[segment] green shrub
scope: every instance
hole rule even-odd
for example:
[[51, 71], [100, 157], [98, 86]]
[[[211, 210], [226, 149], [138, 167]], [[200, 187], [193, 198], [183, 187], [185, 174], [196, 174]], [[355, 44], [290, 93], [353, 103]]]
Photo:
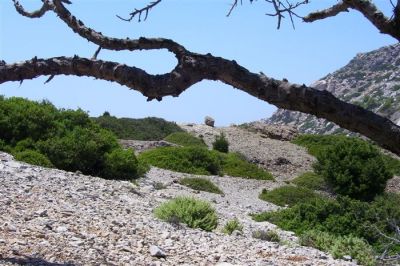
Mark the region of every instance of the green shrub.
[[305, 147], [306, 147], [309, 153], [314, 156], [317, 157], [319, 153], [323, 152], [326, 149], [331, 146], [334, 146], [337, 142], [342, 140], [346, 140], [348, 138], [344, 135], [315, 135], [305, 134], [299, 136], [292, 141], [292, 143]]
[[284, 205], [292, 206], [298, 203], [307, 202], [311, 199], [319, 198], [320, 196], [308, 188], [291, 186], [284, 186], [277, 188], [270, 191], [263, 189], [259, 197], [261, 199], [275, 204], [281, 206], [286, 206]]
[[183, 146], [195, 146], [200, 147], [207, 148], [207, 146], [203, 140], [192, 135], [186, 132], [175, 132], [165, 137], [164, 141], [165, 140], [172, 143]]
[[96, 175], [103, 175], [105, 155], [106, 154], [119, 147], [117, 140], [112, 133], [93, 124], [90, 128], [75, 127], [72, 131], [65, 132], [64, 135], [54, 137], [37, 143], [39, 151], [47, 156], [56, 167], [68, 171], [76, 171], [78, 170], [85, 174]]
[[394, 158], [388, 155], [384, 155], [383, 158], [385, 162], [387, 167], [392, 173], [394, 175], [400, 176], [400, 160]]
[[102, 176], [109, 179], [115, 179], [128, 180], [135, 179], [139, 177], [138, 172], [138, 162], [135, 155], [134, 151], [131, 149], [124, 150], [121, 148], [117, 149], [113, 149], [110, 153], [106, 153], [105, 158], [104, 170], [103, 171]]
[[387, 169], [386, 164], [381, 153], [372, 145], [364, 141], [354, 138], [340, 139], [332, 146], [328, 147], [317, 155], [318, 162], [315, 165], [316, 173], [322, 175], [335, 192], [341, 195], [346, 195], [356, 199], [364, 200], [368, 201], [373, 199], [377, 195], [382, 193], [385, 189], [387, 180], [392, 177], [392, 173]]
[[226, 234], [231, 235], [235, 230], [241, 232], [243, 231], [243, 225], [239, 222], [240, 221], [236, 218], [229, 221], [224, 225], [223, 232]]
[[398, 208], [400, 201], [400, 195], [396, 194], [386, 194], [376, 198], [373, 202], [369, 203], [356, 200], [345, 197], [340, 197], [336, 200], [321, 198], [316, 198], [303, 203], [297, 204], [290, 208], [281, 210], [274, 212], [264, 212], [259, 214], [253, 215], [253, 219], [257, 221], [269, 221], [288, 231], [292, 231], [299, 235], [310, 230], [317, 230], [330, 233], [337, 236], [344, 235], [353, 235], [357, 237], [365, 239], [378, 253], [382, 253], [388, 246], [388, 254], [395, 254], [400, 252], [400, 245], [390, 245], [387, 237], [382, 237], [381, 232], [389, 237], [395, 237], [396, 233], [396, 228], [392, 225], [393, 221], [400, 221], [400, 208]]
[[250, 179], [269, 180], [274, 180], [273, 176], [268, 172], [260, 168], [256, 165], [248, 162], [240, 154], [236, 153], [229, 153], [223, 156], [223, 169], [224, 173], [230, 176], [237, 177], [241, 177]]
[[265, 241], [274, 242], [280, 242], [280, 238], [277, 232], [275, 231], [271, 231], [257, 230], [252, 233], [252, 237], [258, 239]]
[[104, 128], [108, 129], [115, 133], [120, 139], [150, 140], [161, 140], [172, 133], [177, 132], [181, 132], [183, 131], [176, 123], [170, 122], [160, 118], [153, 117], [149, 117], [141, 119], [123, 118], [117, 118], [110, 115], [107, 111], [102, 116], [92, 119]]
[[335, 258], [342, 258], [347, 255], [348, 255], [355, 259], [362, 265], [370, 266], [375, 265], [376, 261], [375, 262], [374, 252], [371, 246], [362, 239], [350, 235], [346, 236], [336, 236], [328, 233], [315, 230], [310, 230], [301, 235], [300, 240], [300, 245], [310, 246], [319, 249], [323, 251], [328, 252]]
[[214, 151], [215, 150], [224, 153], [228, 153], [229, 149], [229, 143], [227, 139], [226, 139], [224, 134], [222, 132], [220, 135], [216, 137], [214, 142], [212, 143]]
[[143, 152], [139, 155], [139, 159], [151, 165], [162, 168], [185, 173], [209, 175], [216, 175], [222, 172], [221, 157], [218, 153], [210, 151], [204, 148], [196, 147], [163, 147]]
[[312, 172], [307, 172], [297, 177], [292, 181], [295, 185], [313, 190], [325, 190], [327, 189], [327, 185], [323, 177]]
[[187, 178], [182, 178], [179, 183], [195, 190], [202, 191], [211, 192], [209, 193], [223, 194], [223, 193], [219, 187], [209, 180], [204, 178], [193, 178], [185, 177]]
[[208, 202], [189, 197], [178, 197], [174, 199], [167, 202], [156, 208], [154, 212], [157, 218], [167, 221], [171, 221], [183, 223], [187, 224], [190, 228], [200, 228], [207, 231], [211, 231], [217, 227], [218, 222], [218, 218], [215, 211]]
[[22, 151], [16, 152], [13, 155], [16, 160], [25, 162], [31, 164], [50, 168], [54, 167], [48, 158], [44, 155], [36, 151], [32, 150], [26, 150]]

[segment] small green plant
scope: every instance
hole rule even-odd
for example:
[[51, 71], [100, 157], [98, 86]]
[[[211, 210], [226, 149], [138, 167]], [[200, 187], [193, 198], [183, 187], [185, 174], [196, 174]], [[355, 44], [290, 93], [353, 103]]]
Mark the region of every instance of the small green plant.
[[178, 197], [176, 198], [164, 203], [154, 210], [154, 212], [156, 217], [165, 221], [169, 221], [174, 220], [176, 224], [177, 222], [186, 224], [192, 228], [200, 228], [206, 231], [211, 231], [216, 228], [218, 223], [218, 219], [217, 215], [215, 211], [208, 202], [200, 200], [190, 197]]
[[223, 154], [223, 162], [222, 160], [223, 168], [223, 172], [229, 176], [238, 177], [242, 177], [250, 179], [269, 180], [274, 180], [274, 177], [268, 172], [258, 167], [257, 165], [250, 163], [238, 153], [230, 153], [226, 154]]
[[274, 242], [280, 242], [280, 238], [278, 233], [275, 231], [271, 230], [267, 231], [261, 230], [257, 230], [252, 233], [252, 237], [258, 239], [265, 241]]
[[243, 225], [239, 222], [240, 221], [236, 218], [229, 221], [224, 225], [223, 232], [226, 234], [230, 235], [235, 231], [243, 232]]
[[229, 143], [224, 134], [222, 132], [219, 136], [215, 137], [215, 141], [212, 143], [214, 151], [215, 150], [224, 153], [228, 153], [229, 151]]
[[172, 143], [183, 146], [193, 146], [207, 148], [207, 146], [204, 141], [205, 140], [196, 137], [186, 132], [176, 132], [167, 136], [164, 140], [165, 140]]
[[295, 185], [313, 190], [325, 190], [327, 189], [327, 185], [323, 177], [312, 172], [307, 172], [297, 177], [292, 181]]
[[160, 182], [157, 182], [153, 184], [154, 189], [159, 190], [165, 189], [167, 187], [164, 183]]
[[30, 164], [51, 168], [55, 167], [54, 166], [46, 156], [36, 151], [32, 150], [23, 150], [25, 151], [20, 151], [13, 154], [16, 160], [22, 161]]
[[194, 178], [187, 177], [180, 179], [180, 184], [186, 186], [195, 190], [202, 191], [211, 192], [209, 193], [223, 194], [223, 193], [219, 187], [209, 180], [204, 178], [200, 178], [192, 177]]
[[284, 205], [292, 206], [298, 203], [307, 202], [311, 199], [319, 198], [320, 196], [308, 188], [291, 186], [284, 186], [268, 191], [264, 188], [259, 196], [260, 200], [261, 199], [275, 204], [281, 206], [286, 206]]
[[335, 258], [342, 258], [347, 255], [351, 256], [352, 258], [357, 260], [361, 265], [371, 266], [375, 265], [376, 262], [373, 249], [369, 244], [362, 239], [350, 235], [344, 236], [337, 236], [324, 232], [316, 230], [310, 230], [301, 235], [299, 240], [301, 245], [310, 246], [319, 249], [323, 251], [328, 252]]

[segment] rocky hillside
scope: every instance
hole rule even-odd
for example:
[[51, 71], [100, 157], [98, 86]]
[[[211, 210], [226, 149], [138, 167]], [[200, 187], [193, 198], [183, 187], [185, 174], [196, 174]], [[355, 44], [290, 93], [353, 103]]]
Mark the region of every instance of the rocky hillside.
[[[299, 246], [296, 238], [293, 233], [281, 230], [271, 223], [253, 221], [248, 214], [277, 209], [276, 205], [261, 200], [257, 197], [263, 188], [270, 189], [283, 185], [288, 180], [310, 169], [314, 159], [302, 148], [289, 142], [266, 138], [263, 134], [251, 132], [237, 127], [221, 128], [213, 128], [202, 125], [188, 125], [184, 127], [197, 135], [202, 135], [208, 144], [219, 132], [224, 132], [233, 145], [231, 150], [240, 151], [247, 157], [252, 158], [275, 174], [276, 181], [255, 180], [221, 176], [203, 176], [218, 185], [224, 193], [223, 195], [197, 191], [181, 185], [178, 180], [189, 175], [168, 171], [153, 167], [144, 178], [139, 179], [136, 184], [125, 181], [106, 180], [82, 174], [35, 166], [15, 161], [11, 155], [0, 152], [0, 217], [0, 265], [221, 265], [355, 265], [351, 262], [333, 259], [330, 255], [312, 248]], [[163, 202], [179, 195], [188, 195], [206, 200], [211, 203], [216, 210], [219, 218], [219, 227], [212, 232], [189, 228], [183, 225], [178, 226], [162, 221], [154, 217], [153, 210]], [[252, 234], [258, 230], [275, 230], [281, 239], [280, 243], [265, 241], [253, 238]], [[236, 217], [243, 226], [243, 232], [228, 236], [222, 233], [224, 223]], [[148, 145], [133, 142], [132, 145], [139, 145], [144, 149], [160, 145], [153, 142]]]
[[[372, 111], [387, 117], [400, 126], [400, 44], [395, 44], [371, 52], [359, 54], [354, 58], [344, 67], [314, 83], [312, 86], [319, 90], [325, 90], [329, 91], [344, 101], [354, 103]], [[311, 115], [279, 109], [271, 118], [265, 120], [267, 123], [285, 125], [291, 125], [297, 127], [301, 132], [308, 133], [316, 133], [325, 134], [342, 132], [343, 130], [333, 123], [322, 119], [318, 119]]]

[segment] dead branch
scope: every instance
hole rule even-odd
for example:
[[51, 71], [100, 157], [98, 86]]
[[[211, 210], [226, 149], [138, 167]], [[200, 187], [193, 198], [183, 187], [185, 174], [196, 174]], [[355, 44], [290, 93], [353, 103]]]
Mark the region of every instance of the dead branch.
[[122, 16], [117, 15], [118, 18], [122, 20], [130, 22], [135, 16], [138, 16], [138, 22], [141, 22], [142, 13], [145, 13], [144, 20], [143, 18], [144, 22], [147, 18], [150, 10], [161, 2], [163, 0], [157, 0], [150, 3], [146, 6], [140, 9], [137, 9], [129, 14], [131, 16], [127, 19], [120, 17]]

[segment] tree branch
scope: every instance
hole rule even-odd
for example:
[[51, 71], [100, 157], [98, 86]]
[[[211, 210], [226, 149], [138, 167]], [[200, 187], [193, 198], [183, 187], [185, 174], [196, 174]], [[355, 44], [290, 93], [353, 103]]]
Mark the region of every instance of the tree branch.
[[204, 55], [186, 52], [173, 70], [169, 73], [161, 75], [151, 75], [140, 69], [122, 64], [99, 60], [93, 60], [77, 57], [60, 57], [45, 59], [33, 59], [19, 63], [0, 65], [0, 84], [9, 81], [19, 81], [45, 75], [65, 75], [88, 76], [115, 82], [139, 91], [150, 100], [155, 99], [160, 100], [165, 96], [177, 96], [194, 84], [204, 79], [221, 81], [260, 99], [285, 109], [309, 113], [336, 123], [342, 127], [363, 134], [394, 153], [400, 154], [400, 128], [389, 120], [362, 108], [342, 101], [336, 98], [330, 92], [317, 90], [303, 85], [299, 85], [273, 79], [261, 74], [252, 73], [235, 62], [208, 54]]
[[400, 41], [400, 15], [399, 17], [400, 10], [399, 5], [399, 1], [397, 1], [397, 4], [393, 12], [393, 17], [394, 18], [390, 19], [383, 14], [376, 6], [372, 1], [366, 0], [343, 0], [335, 5], [327, 9], [311, 13], [302, 19], [305, 22], [312, 22], [330, 17], [335, 16], [342, 12], [348, 12], [348, 9], [353, 9], [358, 11], [366, 18], [382, 33], [387, 34], [395, 38]]
[[342, 2], [338, 2], [340, 3], [336, 4], [329, 8], [322, 10], [310, 13], [305, 17], [303, 19], [304, 22], [313, 22], [317, 20], [320, 20], [335, 16], [342, 12], [349, 12], [348, 8], [350, 7], [346, 4]]
[[51, 10], [51, 8], [48, 4], [47, 1], [44, 1], [41, 8], [35, 11], [31, 12], [26, 11], [23, 7], [19, 2], [18, 0], [11, 0], [14, 2], [14, 6], [16, 10], [20, 15], [31, 18], [39, 18], [43, 16], [47, 11]]
[[143, 11], [145, 14], [144, 21], [147, 19], [149, 11], [154, 7], [159, 4], [162, 0], [157, 0], [153, 2], [152, 2], [146, 6], [140, 9], [137, 9], [129, 14], [131, 16], [127, 19], [120, 17], [122, 16], [117, 15], [118, 18], [122, 20], [130, 22], [135, 16], [138, 16], [138, 22], [141, 22], [141, 18]]

